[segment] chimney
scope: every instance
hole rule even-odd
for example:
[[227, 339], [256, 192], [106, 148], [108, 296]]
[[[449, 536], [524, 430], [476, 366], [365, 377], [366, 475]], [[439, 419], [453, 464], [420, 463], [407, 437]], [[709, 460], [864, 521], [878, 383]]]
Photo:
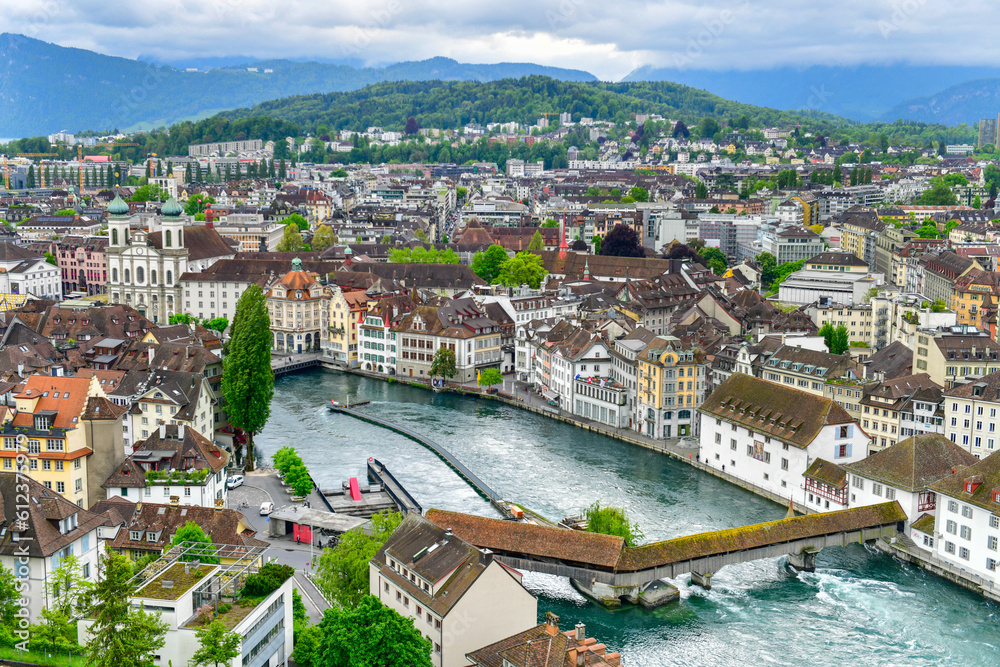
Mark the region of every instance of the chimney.
[[170, 506], [173, 508], [177, 508], [179, 505], [179, 496], [175, 495], [171, 495], [173, 496], [170, 496]]
[[225, 499], [221, 498], [216, 498], [214, 507], [215, 511], [219, 511], [224, 509]]
[[166, 438], [166, 425], [162, 423], [161, 423], [159, 427], [159, 436], [161, 440], [167, 439]]
[[546, 626], [545, 630], [547, 634], [554, 636], [558, 634], [559, 630], [559, 616], [552, 612], [546, 612]]
[[485, 567], [489, 566], [493, 559], [493, 552], [488, 549], [482, 549], [480, 552], [480, 563]]
[[578, 622], [575, 627], [574, 638], [578, 641], [583, 641], [586, 637], [586, 626], [582, 622]]

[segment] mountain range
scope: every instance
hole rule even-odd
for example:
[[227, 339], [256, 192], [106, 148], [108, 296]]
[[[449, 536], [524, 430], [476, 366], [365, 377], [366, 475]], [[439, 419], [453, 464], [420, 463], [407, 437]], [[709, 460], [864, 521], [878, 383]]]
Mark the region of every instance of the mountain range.
[[249, 67], [228, 67], [190, 73], [173, 67], [95, 53], [86, 50], [63, 47], [18, 35], [0, 34], [0, 137], [35, 136], [59, 131], [151, 129], [184, 120], [205, 118], [222, 110], [250, 106], [260, 102], [302, 94], [356, 90], [377, 82], [411, 80], [461, 80], [488, 81], [539, 74], [567, 81], [596, 81], [596, 77], [587, 72], [525, 63], [464, 64], [444, 57], [415, 62], [403, 62], [379, 68], [357, 68], [342, 64], [272, 60], [248, 63]]

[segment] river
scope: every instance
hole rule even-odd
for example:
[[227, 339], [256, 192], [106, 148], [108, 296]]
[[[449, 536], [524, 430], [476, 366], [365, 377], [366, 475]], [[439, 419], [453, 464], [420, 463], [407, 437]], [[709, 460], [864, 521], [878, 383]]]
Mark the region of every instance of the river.
[[[364, 478], [367, 457], [379, 458], [423, 506], [494, 516], [495, 510], [431, 452], [399, 435], [343, 415], [329, 413], [324, 405], [331, 399], [373, 402], [362, 409], [422, 432], [449, 449], [498, 493], [554, 520], [579, 512], [594, 501], [625, 506], [649, 541], [782, 518], [786, 509], [667, 457], [505, 405], [346, 374], [315, 371], [278, 379], [269, 424], [256, 441], [266, 457], [285, 444], [295, 446], [320, 486], [338, 485], [352, 475]], [[539, 597], [539, 619], [549, 610], [559, 614], [564, 630], [583, 621], [589, 634], [621, 654], [626, 667], [671, 665], [820, 664], [997, 664], [1000, 660], [1000, 606], [865, 546], [825, 549], [818, 555], [816, 573], [795, 573], [783, 558], [729, 566], [715, 574], [711, 592], [690, 586], [685, 576], [675, 582], [683, 599], [654, 611], [628, 606], [611, 612], [585, 599], [565, 579], [528, 573], [524, 584]]]

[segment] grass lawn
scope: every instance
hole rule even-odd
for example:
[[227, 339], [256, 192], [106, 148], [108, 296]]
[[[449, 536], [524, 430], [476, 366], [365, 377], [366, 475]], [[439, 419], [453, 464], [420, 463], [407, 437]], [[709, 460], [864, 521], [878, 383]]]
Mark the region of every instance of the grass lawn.
[[0, 659], [25, 662], [43, 665], [51, 665], [57, 667], [83, 667], [86, 661], [83, 653], [72, 653], [72, 661], [70, 658], [70, 654], [66, 652], [55, 652], [48, 655], [31, 651], [25, 652], [20, 652], [12, 647], [0, 647]]

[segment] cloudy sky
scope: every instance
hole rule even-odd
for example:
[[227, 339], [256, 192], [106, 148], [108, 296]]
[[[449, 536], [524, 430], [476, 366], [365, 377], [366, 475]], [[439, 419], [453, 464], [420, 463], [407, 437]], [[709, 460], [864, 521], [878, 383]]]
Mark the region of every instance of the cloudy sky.
[[[501, 2], [438, 0], [147, 0], [127, 3], [120, 0], [0, 0], [0, 29], [60, 44], [131, 58], [144, 54], [168, 62], [218, 56], [248, 55], [260, 58], [354, 58], [373, 64], [447, 56], [466, 63], [527, 62], [588, 70], [604, 80], [616, 80], [642, 65], [699, 69], [752, 69], [778, 66], [845, 65], [907, 61], [917, 64], [990, 64], [1000, 55], [987, 27], [1000, 25], [1000, 3], [963, 0], [932, 2], [928, 0], [845, 0], [816, 3], [786, 0], [661, 0], [657, 2], [637, 0], [508, 0]], [[985, 29], [981, 39], [965, 39]]]

